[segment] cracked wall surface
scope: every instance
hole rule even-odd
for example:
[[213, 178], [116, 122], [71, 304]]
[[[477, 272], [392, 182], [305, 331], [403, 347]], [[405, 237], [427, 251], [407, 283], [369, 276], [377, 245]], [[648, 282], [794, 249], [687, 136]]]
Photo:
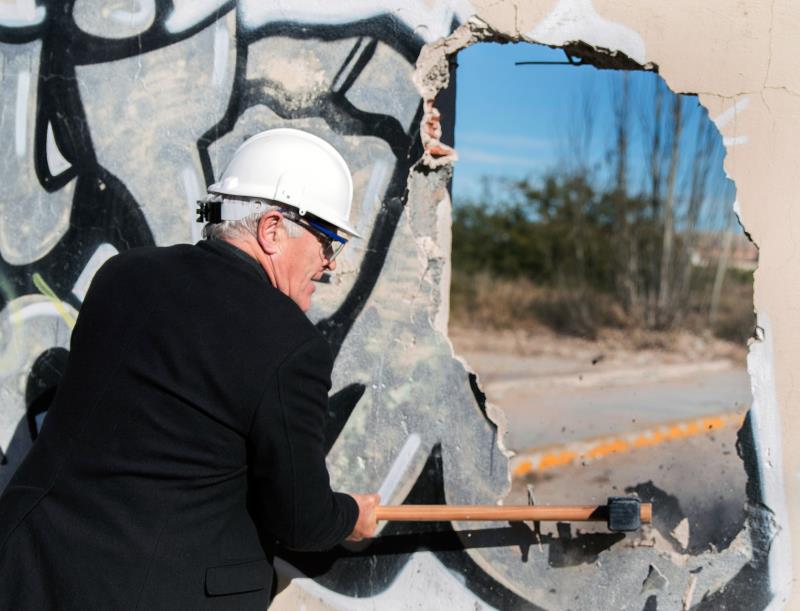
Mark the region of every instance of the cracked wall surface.
[[[299, 126], [327, 138], [343, 153], [354, 173], [356, 229], [367, 237], [346, 250], [330, 283], [319, 287], [311, 316], [329, 340], [336, 358], [326, 437], [333, 485], [346, 491], [381, 490], [384, 502], [497, 503], [507, 494], [509, 481], [501, 413], [486, 400], [446, 338], [450, 237], [448, 180], [457, 155], [446, 119], [454, 112], [450, 59], [461, 49], [480, 40], [524, 40], [564, 47], [600, 66], [657, 69], [674, 91], [699, 93], [728, 145], [725, 168], [737, 186], [739, 215], [761, 252], [754, 294], [760, 329], [749, 356], [755, 404], [740, 434], [739, 451], [749, 476], [746, 526], [722, 549], [686, 550], [678, 520], [631, 535], [583, 534], [564, 526], [532, 548], [528, 526], [503, 524], [390, 524], [368, 545], [315, 554], [284, 553], [278, 564], [284, 586], [274, 608], [419, 608], [584, 609], [717, 608], [746, 600], [748, 609], [787, 604], [790, 596], [792, 525], [797, 523], [800, 451], [789, 442], [799, 432], [790, 410], [794, 392], [793, 365], [800, 357], [800, 291], [795, 289], [798, 174], [796, 144], [800, 129], [800, 76], [794, 63], [800, 8], [786, 1], [749, 7], [744, 5], [583, 0], [312, 2], [83, 1], [35, 4], [33, 0], [0, 7], [2, 174], [6, 182], [0, 229], [0, 487], [4, 486], [36, 436], [69, 346], [69, 333], [92, 275], [111, 254], [135, 246], [196, 240], [193, 204], [240, 142], [256, 131], [277, 126]], [[669, 507], [669, 494], [651, 488], [647, 489]]]

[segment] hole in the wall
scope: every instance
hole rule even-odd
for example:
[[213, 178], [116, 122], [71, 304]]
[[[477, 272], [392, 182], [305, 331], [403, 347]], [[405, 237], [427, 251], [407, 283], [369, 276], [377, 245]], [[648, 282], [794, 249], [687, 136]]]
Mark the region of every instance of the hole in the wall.
[[[721, 168], [725, 150], [718, 130], [695, 96], [676, 95], [656, 73], [593, 69], [591, 48], [580, 46], [581, 65], [566, 60], [564, 51], [539, 45], [480, 42], [458, 53], [455, 74], [455, 148], [459, 158], [453, 176], [453, 261], [450, 332], [456, 350], [478, 373], [489, 402], [502, 407], [509, 422], [507, 445], [518, 453], [511, 461], [513, 484], [507, 503], [524, 503], [525, 484], [533, 484], [538, 502], [548, 504], [602, 502], [607, 496], [631, 491], [668, 501], [656, 525], [676, 552], [698, 554], [710, 548], [725, 549], [743, 526], [746, 474], [736, 451], [736, 434], [751, 400], [744, 360], [747, 339], [753, 332], [752, 277], [758, 253], [740, 229], [732, 210], [736, 190]], [[601, 67], [634, 67], [622, 61]], [[521, 65], [525, 61], [562, 62]]]

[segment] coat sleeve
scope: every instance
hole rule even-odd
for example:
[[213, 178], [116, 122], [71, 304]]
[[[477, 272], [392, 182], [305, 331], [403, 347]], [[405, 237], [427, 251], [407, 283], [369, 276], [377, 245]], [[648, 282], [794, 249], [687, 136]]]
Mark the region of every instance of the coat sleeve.
[[332, 364], [330, 349], [322, 337], [315, 337], [303, 344], [283, 361], [268, 386], [254, 417], [248, 440], [250, 492], [250, 508], [259, 524], [259, 529], [269, 532], [286, 547], [298, 550], [324, 550], [339, 544], [352, 532], [358, 517], [358, 506], [350, 495], [332, 492], [325, 462], [324, 429]]

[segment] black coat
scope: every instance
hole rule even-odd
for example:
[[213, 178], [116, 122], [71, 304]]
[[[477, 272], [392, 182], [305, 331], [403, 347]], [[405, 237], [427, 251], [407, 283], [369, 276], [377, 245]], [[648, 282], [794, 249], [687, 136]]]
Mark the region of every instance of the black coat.
[[325, 549], [340, 543], [354, 528], [358, 510], [353, 497], [331, 492], [325, 461], [323, 426], [333, 360], [328, 345], [299, 308], [272, 285], [254, 259], [225, 242], [205, 242], [195, 245], [136, 249], [111, 258], [97, 273], [84, 302], [72, 336], [69, 363], [38, 439], [0, 498], [0, 610], [249, 609], [263, 611], [268, 602], [272, 577], [272, 547], [276, 539], [292, 549]]

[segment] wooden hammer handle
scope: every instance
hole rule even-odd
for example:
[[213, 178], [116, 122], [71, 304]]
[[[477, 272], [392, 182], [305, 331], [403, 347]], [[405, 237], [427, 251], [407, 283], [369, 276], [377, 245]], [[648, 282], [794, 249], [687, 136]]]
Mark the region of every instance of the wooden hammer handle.
[[[480, 505], [400, 505], [398, 506], [377, 506], [376, 511], [376, 520], [393, 521], [606, 521], [608, 517], [608, 505], [534, 506], [525, 505], [515, 506]], [[640, 519], [642, 523], [649, 523], [652, 518], [652, 504], [643, 502], [640, 506]]]

